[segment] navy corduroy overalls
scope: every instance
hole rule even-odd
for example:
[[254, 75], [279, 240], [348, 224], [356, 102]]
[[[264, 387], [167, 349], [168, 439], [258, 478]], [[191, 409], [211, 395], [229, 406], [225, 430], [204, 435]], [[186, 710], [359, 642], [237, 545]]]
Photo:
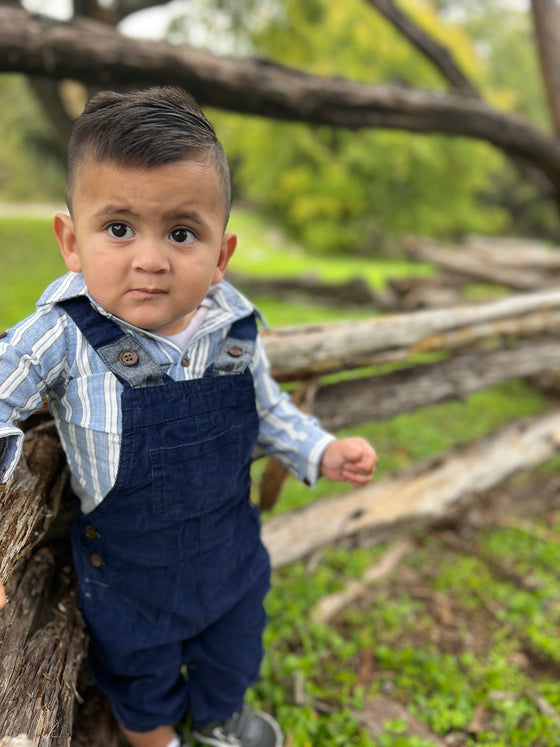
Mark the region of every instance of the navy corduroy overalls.
[[90, 668], [99, 687], [109, 696], [117, 721], [132, 731], [148, 731], [160, 725], [173, 724], [190, 709], [194, 723], [202, 727], [214, 720], [225, 720], [241, 707], [246, 689], [257, 679], [262, 656], [262, 634], [266, 621], [262, 603], [270, 585], [270, 562], [261, 540], [258, 508], [249, 502], [251, 457], [259, 429], [253, 381], [249, 368], [257, 333], [254, 315], [235, 322], [203, 378], [176, 382], [162, 372], [134, 336], [97, 311], [84, 296], [60, 302], [111, 371], [122, 381], [122, 436], [119, 468], [114, 486], [97, 508], [77, 519], [72, 536], [75, 565], [78, 571], [80, 600], [90, 636]]

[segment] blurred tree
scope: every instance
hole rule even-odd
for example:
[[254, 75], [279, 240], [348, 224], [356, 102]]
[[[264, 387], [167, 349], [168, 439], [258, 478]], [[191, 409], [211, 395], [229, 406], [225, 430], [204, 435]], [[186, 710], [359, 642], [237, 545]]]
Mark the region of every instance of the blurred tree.
[[[15, 5], [0, 7], [0, 70], [20, 71], [48, 80], [44, 104], [66, 110], [63, 97], [52, 92], [67, 77], [91, 86], [133, 86], [164, 82], [185, 85], [204, 105], [279, 120], [303, 121], [315, 127], [306, 144], [296, 126], [298, 147], [288, 142], [286, 126], [274, 125], [272, 135], [278, 157], [285, 159], [286, 170], [262, 177], [269, 182], [272, 203], [316, 245], [336, 247], [369, 244], [371, 232], [379, 229], [404, 230], [421, 226], [430, 231], [495, 230], [503, 227], [504, 213], [496, 202], [482, 212], [475, 196], [489, 190], [489, 177], [494, 169], [503, 174], [496, 150], [463, 139], [489, 141], [523, 168], [523, 185], [533, 181], [539, 194], [560, 201], [560, 143], [538, 125], [514, 113], [519, 103], [488, 85], [489, 41], [500, 33], [481, 38], [477, 48], [450, 18], [459, 11], [468, 22], [474, 23], [476, 3], [429, 2], [425, 0], [362, 0], [339, 4], [318, 0], [238, 0], [214, 0], [219, 13], [206, 21], [210, 27], [218, 21], [237, 33], [236, 47], [223, 51], [264, 54], [268, 59], [222, 57], [186, 46], [128, 39], [110, 27], [137, 9], [154, 5], [153, 0], [116, 0], [102, 5], [95, 0], [75, 0], [76, 19], [67, 24], [29, 15]], [[223, 128], [233, 144], [251, 132], [252, 143], [271, 153], [271, 146], [255, 134], [255, 123], [251, 121]], [[262, 193], [254, 180], [259, 170], [256, 162], [239, 166], [237, 181], [245, 190]], [[418, 194], [429, 197], [421, 211], [412, 199]], [[455, 143], [433, 138], [437, 134], [456, 137]], [[410, 141], [401, 132], [425, 133]], [[311, 185], [318, 194], [315, 203], [309, 197]], [[361, 174], [360, 184], [355, 184], [350, 175]], [[333, 199], [346, 191], [351, 199]], [[491, 10], [491, 0], [481, 0], [481, 4]], [[484, 88], [488, 104], [479, 96]], [[456, 218], [448, 217], [454, 204]], [[234, 162], [241, 158], [240, 144]], [[368, 13], [367, 4], [379, 14]]]
[[64, 195], [65, 175], [61, 154], [52, 150], [52, 126], [28, 91], [25, 77], [13, 75], [0, 77], [0, 131], [3, 135], [0, 139], [0, 198], [6, 200], [29, 200], [44, 201], [56, 199], [62, 200]]
[[[436, 136], [414, 136], [401, 132], [360, 131], [356, 133], [317, 126], [312, 128], [223, 115], [214, 118], [234, 163], [237, 193], [271, 210], [302, 239], [307, 247], [318, 250], [367, 250], [380, 245], [381, 238], [394, 233], [412, 232], [433, 235], [503, 231], [506, 227], [506, 213], [496, 204], [484, 199], [484, 192], [490, 190], [494, 173], [501, 171], [502, 159], [485, 144]], [[340, 74], [352, 80], [385, 81], [428, 89], [444, 89], [445, 83], [440, 74], [377, 13], [364, 14], [363, 0], [348, 0], [343, 4], [314, 0], [284, 0], [281, 16], [252, 35], [251, 41], [257, 53], [285, 64], [325, 76]], [[485, 76], [470, 39], [457, 27], [443, 26], [431, 7], [415, 5], [416, 17], [431, 34], [446, 38], [475, 81]], [[460, 82], [470, 92], [474, 87], [463, 78]]]

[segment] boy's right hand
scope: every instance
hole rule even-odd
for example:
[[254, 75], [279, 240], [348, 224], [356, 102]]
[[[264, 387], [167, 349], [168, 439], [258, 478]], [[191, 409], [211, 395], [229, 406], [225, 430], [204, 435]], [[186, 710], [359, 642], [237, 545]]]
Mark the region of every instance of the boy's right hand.
[[8, 601], [6, 596], [4, 587], [2, 582], [0, 579], [0, 611], [4, 608]]

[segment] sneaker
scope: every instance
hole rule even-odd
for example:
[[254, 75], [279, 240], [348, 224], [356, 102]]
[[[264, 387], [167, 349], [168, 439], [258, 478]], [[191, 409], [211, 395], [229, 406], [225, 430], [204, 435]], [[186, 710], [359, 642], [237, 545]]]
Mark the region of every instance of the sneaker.
[[279, 725], [270, 715], [260, 711], [255, 711], [247, 705], [243, 705], [241, 712], [233, 714], [231, 718], [221, 724], [213, 724], [199, 731], [193, 727], [191, 734], [201, 745], [210, 745], [214, 747], [283, 747], [284, 742], [283, 734]]

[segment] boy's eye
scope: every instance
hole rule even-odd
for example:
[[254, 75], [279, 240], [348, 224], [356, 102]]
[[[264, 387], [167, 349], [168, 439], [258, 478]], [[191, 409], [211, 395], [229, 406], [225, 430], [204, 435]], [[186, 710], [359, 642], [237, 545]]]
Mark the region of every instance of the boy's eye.
[[169, 235], [170, 238], [173, 242], [183, 244], [188, 243], [192, 243], [196, 238], [193, 232], [189, 229], [185, 227], [179, 227], [172, 230]]
[[130, 227], [123, 223], [116, 222], [111, 224], [107, 227], [108, 233], [113, 237], [119, 239], [125, 238], [129, 238], [133, 235]]

